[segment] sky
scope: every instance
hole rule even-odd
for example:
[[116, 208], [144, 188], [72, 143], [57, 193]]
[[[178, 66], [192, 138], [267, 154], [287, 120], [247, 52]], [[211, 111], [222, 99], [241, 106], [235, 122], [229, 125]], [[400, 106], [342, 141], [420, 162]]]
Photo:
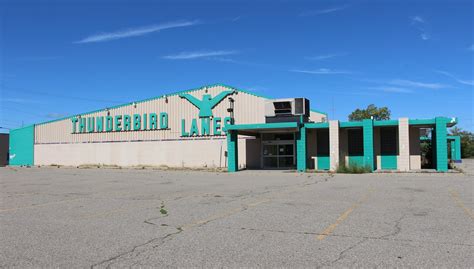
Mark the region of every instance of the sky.
[[311, 108], [329, 113], [329, 119], [345, 120], [353, 110], [372, 104], [389, 107], [393, 117], [430, 118], [437, 116], [458, 117], [460, 128], [474, 131], [473, 91], [474, 23], [473, 1], [90, 1], [48, 1], [0, 0], [0, 126], [2, 131], [120, 104], [217, 83], [221, 83], [275, 98], [304, 97], [311, 99]]

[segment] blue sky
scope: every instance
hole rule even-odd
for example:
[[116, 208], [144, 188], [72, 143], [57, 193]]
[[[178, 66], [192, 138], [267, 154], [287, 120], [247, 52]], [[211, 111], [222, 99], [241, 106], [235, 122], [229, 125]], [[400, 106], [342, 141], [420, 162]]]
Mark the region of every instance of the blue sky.
[[222, 83], [274, 97], [306, 97], [311, 100], [313, 108], [329, 113], [331, 119], [347, 120], [347, 115], [355, 109], [372, 104], [390, 107], [393, 117], [430, 118], [437, 116], [458, 116], [461, 128], [473, 130], [473, 58], [474, 54], [473, 1], [202, 1], [27, 1], [17, 0], [0, 2], [0, 127], [13, 128], [168, 93], [216, 83]]

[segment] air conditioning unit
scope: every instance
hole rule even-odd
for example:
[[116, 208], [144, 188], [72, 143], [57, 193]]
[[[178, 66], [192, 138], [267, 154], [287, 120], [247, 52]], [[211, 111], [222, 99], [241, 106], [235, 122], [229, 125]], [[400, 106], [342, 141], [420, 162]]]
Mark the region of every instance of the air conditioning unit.
[[308, 99], [304, 98], [290, 98], [286, 99], [277, 99], [267, 100], [265, 104], [265, 112], [266, 122], [291, 122], [296, 121], [298, 122], [302, 120], [306, 122], [309, 118], [310, 112], [310, 103]]

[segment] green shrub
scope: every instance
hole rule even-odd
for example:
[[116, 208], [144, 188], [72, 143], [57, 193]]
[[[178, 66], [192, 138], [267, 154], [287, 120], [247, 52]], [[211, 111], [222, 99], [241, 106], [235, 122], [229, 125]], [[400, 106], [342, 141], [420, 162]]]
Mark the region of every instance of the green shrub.
[[337, 173], [356, 174], [369, 173], [371, 172], [371, 168], [368, 166], [351, 165], [347, 166], [343, 165], [339, 165], [336, 171]]

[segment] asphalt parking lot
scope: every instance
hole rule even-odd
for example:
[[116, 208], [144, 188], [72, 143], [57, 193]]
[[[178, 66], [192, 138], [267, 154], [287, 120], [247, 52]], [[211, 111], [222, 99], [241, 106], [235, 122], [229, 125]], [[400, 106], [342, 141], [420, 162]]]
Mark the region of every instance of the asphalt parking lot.
[[245, 171], [233, 174], [205, 172], [117, 169], [32, 168], [0, 168], [1, 187], [0, 220], [0, 267], [243, 267], [473, 267], [474, 261], [473, 175], [468, 174], [376, 174], [354, 175], [302, 174], [277, 171]]

